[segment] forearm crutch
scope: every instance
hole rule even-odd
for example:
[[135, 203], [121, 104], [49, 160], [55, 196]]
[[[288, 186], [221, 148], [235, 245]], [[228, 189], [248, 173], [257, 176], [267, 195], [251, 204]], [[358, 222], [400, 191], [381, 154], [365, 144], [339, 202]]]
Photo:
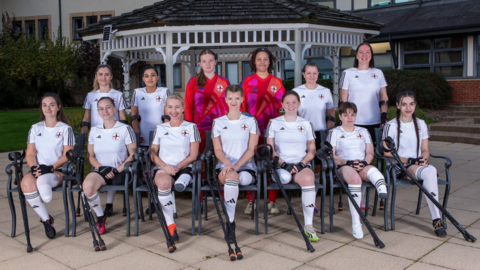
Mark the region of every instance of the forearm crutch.
[[[384, 248], [385, 244], [380, 240], [376, 233], [360, 208], [355, 201], [342, 178], [338, 175], [337, 167], [333, 160], [333, 148], [329, 142], [325, 141], [321, 143], [321, 148], [315, 153], [319, 159], [324, 159], [328, 160], [329, 164], [329, 173], [332, 180], [334, 176], [338, 180], [346, 194], [349, 199], [366, 227], [371, 235], [374, 241], [375, 246], [380, 248]], [[332, 158], [327, 159], [328, 155]]]
[[159, 221], [163, 232], [166, 239], [166, 242], [169, 253], [173, 253], [177, 249], [174, 242], [173, 238], [170, 234], [167, 227], [165, 217], [158, 197], [157, 190], [153, 183], [153, 177], [151, 176], [150, 165], [145, 165], [149, 168], [145, 172], [143, 165], [144, 162], [149, 163], [149, 160], [143, 160], [146, 158], [141, 148], [137, 148], [137, 154], [134, 155], [134, 159], [135, 161], [133, 165], [138, 171], [143, 181], [147, 186], [150, 197], [153, 201], [153, 205]]
[[281, 191], [283, 196], [285, 199], [289, 209], [295, 220], [306, 244], [307, 248], [310, 252], [314, 252], [315, 250], [307, 237], [295, 211], [294, 210], [292, 205], [286, 192], [282, 182], [276, 170], [278, 164], [279, 158], [275, 156], [272, 163], [271, 158], [273, 154], [273, 150], [271, 145], [267, 144], [262, 145], [258, 145], [255, 150], [255, 153], [258, 161], [263, 161], [267, 169], [271, 171], [271, 175], [275, 180]]
[[[79, 187], [80, 193], [80, 197], [85, 218], [89, 226], [90, 231], [92, 235], [93, 241], [94, 251], [103, 251], [107, 249], [106, 245], [101, 237], [96, 224], [93, 214], [84, 194], [83, 189], [83, 166], [84, 162], [83, 157], [83, 153], [79, 154], [73, 150], [69, 150], [66, 154], [68, 160], [72, 163], [67, 164], [65, 173], [73, 174], [73, 163], [76, 167], [75, 177]], [[98, 241], [96, 240], [98, 236]]]
[[[231, 246], [231, 243], [229, 242], [226, 227], [227, 226], [230, 231], [233, 232], [227, 211], [226, 210], [225, 203], [220, 193], [220, 189], [217, 181], [213, 181], [213, 172], [210, 176], [211, 167], [214, 163], [213, 160], [213, 156], [212, 151], [208, 150], [201, 155], [200, 159], [205, 160], [206, 164], [205, 177], [211, 193], [213, 198], [214, 205], [224, 234], [224, 238], [228, 246], [228, 250], [230, 261], [234, 261], [237, 259], [239, 260], [243, 258], [243, 255], [237, 243], [235, 234], [233, 238], [233, 242], [235, 249], [235, 253]], [[224, 223], [221, 211], [216, 201], [220, 199], [220, 203], [227, 222], [224, 225]]]
[[384, 146], [383, 142], [380, 146], [380, 151], [385, 152], [390, 152], [394, 158], [397, 162], [397, 164], [401, 170], [403, 172], [411, 179], [413, 183], [419, 187], [420, 189], [432, 203], [436, 206], [459, 231], [463, 236], [466, 241], [476, 242], [476, 238], [468, 233], [465, 228], [457, 222], [453, 216], [433, 197], [430, 193], [405, 167], [395, 147], [394, 140], [389, 136], [383, 141], [385, 144]]
[[32, 252], [33, 250], [30, 240], [30, 235], [26, 205], [26, 201], [25, 196], [21, 188], [21, 181], [23, 177], [23, 173], [22, 169], [23, 165], [23, 160], [25, 157], [25, 151], [21, 154], [18, 152], [13, 152], [8, 155], [10, 161], [14, 161], [11, 165], [6, 167], [6, 173], [11, 177], [12, 172], [11, 169], [12, 164], [14, 168], [15, 177], [15, 181], [18, 186], [19, 200], [20, 200], [22, 216], [24, 225], [25, 233], [27, 244], [27, 252]]

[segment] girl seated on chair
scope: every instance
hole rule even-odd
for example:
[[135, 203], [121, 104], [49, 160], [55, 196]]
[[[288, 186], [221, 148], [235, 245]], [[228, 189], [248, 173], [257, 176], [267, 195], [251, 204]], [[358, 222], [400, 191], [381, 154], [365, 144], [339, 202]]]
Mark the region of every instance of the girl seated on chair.
[[[234, 215], [239, 193], [239, 185], [247, 186], [255, 182], [256, 172], [256, 166], [253, 158], [260, 134], [256, 118], [243, 115], [239, 110], [244, 98], [244, 91], [239, 85], [231, 85], [226, 88], [225, 95], [225, 99], [228, 106], [228, 111], [226, 115], [215, 119], [212, 126], [212, 140], [216, 157], [219, 163], [215, 166], [219, 182], [224, 186], [224, 196], [225, 204], [231, 225], [226, 227], [228, 236], [230, 243], [234, 243], [235, 231]], [[228, 231], [231, 226], [232, 230]]]
[[[396, 117], [385, 125], [383, 135], [383, 139], [389, 136], [394, 140], [398, 154], [405, 166], [418, 180], [422, 180], [424, 186], [431, 194], [438, 202], [438, 194], [437, 169], [428, 163], [430, 155], [429, 150], [429, 135], [427, 126], [424, 120], [417, 118], [415, 114], [416, 105], [416, 97], [414, 93], [409, 91], [405, 91], [397, 94], [396, 99], [396, 107], [397, 105]], [[435, 233], [438, 237], [446, 237], [447, 235], [443, 221], [440, 216], [438, 208], [427, 198], [427, 202], [432, 216], [432, 222]], [[407, 175], [401, 172], [400, 168], [396, 168], [397, 178], [403, 178]], [[389, 157], [392, 153], [383, 153]]]
[[302, 205], [304, 217], [304, 231], [310, 241], [320, 241], [312, 224], [316, 195], [314, 171], [310, 168], [310, 163], [314, 157], [316, 151], [314, 130], [311, 122], [304, 119], [298, 116], [298, 109], [300, 105], [300, 98], [297, 92], [291, 91], [286, 91], [282, 98], [282, 106], [285, 111], [284, 115], [270, 120], [268, 125], [266, 134], [267, 138], [267, 143], [273, 147], [273, 156], [279, 156], [279, 167], [277, 171], [282, 184], [287, 184], [293, 181], [302, 187]]
[[49, 203], [52, 199], [52, 188], [56, 187], [63, 181], [63, 173], [57, 170], [68, 161], [66, 154], [67, 151], [73, 149], [75, 142], [74, 134], [71, 127], [67, 124], [67, 120], [62, 108], [61, 102], [58, 95], [54, 93], [46, 93], [41, 100], [40, 115], [41, 121], [31, 126], [28, 135], [26, 157], [26, 161], [30, 169], [30, 173], [26, 174], [21, 181], [21, 187], [27, 201], [34, 210], [41, 217], [40, 221], [44, 226], [46, 236], [51, 239], [55, 238], [56, 232], [53, 226], [54, 221], [53, 217], [49, 215], [44, 202]]
[[125, 180], [125, 175], [124, 166], [127, 161], [131, 161], [133, 155], [136, 151], [136, 137], [134, 131], [130, 126], [115, 120], [116, 105], [113, 99], [109, 97], [101, 97], [97, 104], [97, 109], [99, 114], [103, 121], [102, 124], [92, 127], [88, 140], [88, 146], [89, 162], [94, 169], [86, 177], [83, 184], [83, 189], [88, 202], [95, 212], [97, 217], [97, 227], [100, 234], [106, 233], [106, 216], [101, 206], [101, 201], [97, 192], [100, 187], [106, 185], [123, 185]]
[[192, 182], [192, 171], [191, 164], [197, 159], [199, 146], [201, 140], [199, 131], [196, 124], [182, 120], [185, 107], [184, 99], [179, 95], [175, 93], [168, 96], [166, 100], [165, 112], [170, 118], [169, 122], [157, 125], [153, 142], [151, 146], [150, 158], [156, 166], [154, 169], [154, 181], [158, 188], [158, 197], [161, 204], [161, 208], [164, 214], [168, 229], [176, 243], [179, 239], [173, 217], [174, 211], [174, 198], [171, 193], [173, 184], [176, 192], [181, 192]]
[[[334, 159], [337, 166], [339, 175], [344, 181], [348, 183], [348, 189], [358, 206], [360, 206], [362, 195], [361, 189], [362, 185], [362, 181], [366, 182], [370, 182], [376, 187], [378, 196], [385, 200], [388, 196], [383, 174], [375, 167], [370, 164], [374, 157], [374, 150], [370, 134], [366, 128], [360, 127], [354, 125], [356, 118], [357, 108], [354, 103], [346, 101], [339, 106], [339, 115], [342, 125], [331, 130], [326, 140], [333, 146]], [[355, 239], [359, 239], [363, 238], [363, 233], [362, 226], [359, 215], [355, 209], [352, 202], [349, 199], [349, 206], [352, 218], [352, 233]]]

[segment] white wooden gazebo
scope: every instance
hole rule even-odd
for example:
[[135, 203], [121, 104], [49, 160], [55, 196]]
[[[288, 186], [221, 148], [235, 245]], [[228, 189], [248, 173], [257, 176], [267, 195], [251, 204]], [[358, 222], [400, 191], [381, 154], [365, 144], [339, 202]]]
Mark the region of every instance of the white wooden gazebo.
[[[116, 57], [122, 59], [124, 70], [125, 92], [127, 99], [130, 92], [129, 85], [130, 77], [129, 70], [131, 65], [137, 61], [162, 62], [166, 65], [166, 84], [169, 89], [173, 89], [173, 65], [180, 62], [190, 69], [190, 73], [194, 74], [195, 64], [198, 60], [194, 53], [205, 48], [213, 49], [219, 55], [219, 61], [234, 60], [247, 60], [248, 55], [254, 48], [268, 47], [278, 59], [292, 59], [295, 64], [295, 85], [301, 84], [302, 59], [324, 57], [331, 60], [333, 65], [334, 94], [338, 94], [339, 53], [342, 46], [355, 47], [365, 39], [379, 34], [382, 24], [347, 13], [301, 0], [244, 0], [240, 1], [228, 0], [183, 0], [165, 0], [83, 28], [78, 31], [85, 41], [101, 44], [101, 62], [106, 61], [107, 57]], [[103, 41], [103, 33], [105, 25], [111, 25], [114, 33], [107, 42]], [[281, 74], [281, 65], [276, 65], [275, 69]]]

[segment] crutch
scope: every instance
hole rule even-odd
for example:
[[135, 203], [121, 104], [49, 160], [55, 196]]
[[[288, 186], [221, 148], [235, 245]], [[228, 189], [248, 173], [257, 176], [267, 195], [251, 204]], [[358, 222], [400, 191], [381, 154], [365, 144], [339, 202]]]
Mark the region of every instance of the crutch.
[[[376, 233], [360, 208], [355, 201], [347, 187], [345, 183], [341, 178], [338, 173], [337, 168], [333, 161], [333, 148], [329, 142], [325, 141], [321, 143], [321, 149], [318, 150], [316, 154], [319, 159], [326, 159], [329, 161], [330, 176], [332, 180], [332, 172], [341, 185], [347, 196], [352, 203], [355, 209], [359, 215], [363, 222], [365, 226], [366, 226], [374, 241], [375, 246], [380, 248], [384, 248], [385, 244], [380, 240]], [[331, 159], [327, 159], [327, 156], [331, 156]]]
[[[83, 152], [79, 155], [76, 151], [70, 150], [66, 154], [68, 160], [72, 162], [67, 165], [67, 172], [72, 175], [74, 170], [73, 165], [74, 163], [76, 166], [76, 170], [75, 177], [80, 189], [80, 195], [82, 206], [86, 221], [88, 222], [91, 234], [92, 234], [94, 250], [97, 251], [103, 251], [107, 249], [107, 248], [98, 230], [93, 214], [87, 201], [85, 195], [83, 191], [83, 167], [84, 163]], [[96, 240], [98, 236], [98, 241]]]
[[267, 144], [257, 146], [255, 151], [256, 155], [258, 161], [263, 161], [267, 169], [271, 171], [271, 175], [275, 180], [281, 191], [283, 196], [285, 199], [290, 211], [294, 218], [298, 226], [304, 240], [306, 244], [307, 248], [310, 252], [314, 252], [315, 250], [307, 237], [304, 232], [304, 230], [297, 216], [289, 199], [279, 176], [276, 170], [278, 164], [279, 158], [275, 156], [272, 163], [271, 158], [273, 154], [273, 150], [271, 145]]
[[405, 167], [395, 147], [394, 141], [389, 135], [383, 142], [379, 147], [381, 152], [390, 152], [396, 161], [401, 170], [413, 181], [427, 197], [450, 221], [459, 231], [463, 236], [466, 241], [476, 242], [476, 238], [468, 233], [464, 227], [458, 223], [458, 222], [428, 191]]
[[[137, 152], [134, 156], [135, 163], [133, 164], [134, 168], [137, 168], [139, 174], [142, 180], [146, 183], [150, 197], [153, 201], [153, 205], [165, 237], [167, 246], [169, 253], [173, 253], [177, 249], [174, 242], [173, 238], [170, 234], [167, 227], [165, 217], [161, 207], [157, 193], [157, 189], [154, 186], [149, 164], [149, 160], [144, 160], [146, 157], [141, 148], [137, 148]], [[143, 165], [144, 161], [147, 163], [147, 169], [145, 172]]]
[[[207, 150], [206, 152], [201, 155], [200, 159], [206, 161], [206, 166], [205, 177], [211, 193], [213, 197], [213, 200], [225, 238], [228, 246], [228, 250], [230, 261], [234, 261], [237, 259], [239, 260], [243, 258], [243, 255], [237, 243], [235, 234], [233, 238], [233, 243], [235, 247], [235, 252], [234, 252], [228, 239], [228, 235], [226, 229], [227, 225], [229, 229], [232, 233], [233, 230], [229, 221], [229, 217], [226, 209], [224, 200], [221, 195], [219, 186], [217, 181], [213, 181], [213, 176], [214, 175], [210, 176], [210, 166], [213, 166], [213, 156], [211, 151]], [[223, 219], [222, 214], [216, 200], [219, 200], [226, 220], [226, 224], [225, 226]], [[217, 193], [213, 192], [216, 188]]]

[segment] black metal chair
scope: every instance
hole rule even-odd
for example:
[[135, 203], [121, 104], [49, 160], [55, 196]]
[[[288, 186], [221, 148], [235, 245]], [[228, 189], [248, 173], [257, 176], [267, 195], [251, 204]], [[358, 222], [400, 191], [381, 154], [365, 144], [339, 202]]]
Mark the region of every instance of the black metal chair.
[[[390, 171], [392, 179], [393, 179], [391, 187], [391, 205], [390, 216], [391, 230], [395, 230], [395, 206], [396, 198], [397, 186], [410, 186], [415, 184], [407, 179], [397, 179], [396, 174], [393, 168]], [[430, 157], [434, 158], [445, 159], [445, 173], [446, 177], [445, 180], [439, 178], [437, 181], [439, 185], [445, 185], [445, 192], [443, 200], [443, 206], [446, 210], [451, 186], [451, 178], [450, 174], [449, 169], [452, 165], [451, 159], [447, 157], [434, 155], [430, 153]], [[382, 142], [383, 131], [383, 127], [375, 129], [377, 145]], [[419, 215], [422, 201], [422, 192], [420, 189], [418, 195], [418, 200], [416, 210], [416, 214]], [[380, 153], [377, 147], [377, 152], [376, 154], [384, 159], [388, 159], [393, 163], [393, 158], [387, 157]], [[442, 212], [442, 219], [445, 223], [446, 228], [446, 217]], [[385, 209], [387, 209], [387, 205], [385, 205]], [[418, 180], [422, 183], [424, 181]]]

